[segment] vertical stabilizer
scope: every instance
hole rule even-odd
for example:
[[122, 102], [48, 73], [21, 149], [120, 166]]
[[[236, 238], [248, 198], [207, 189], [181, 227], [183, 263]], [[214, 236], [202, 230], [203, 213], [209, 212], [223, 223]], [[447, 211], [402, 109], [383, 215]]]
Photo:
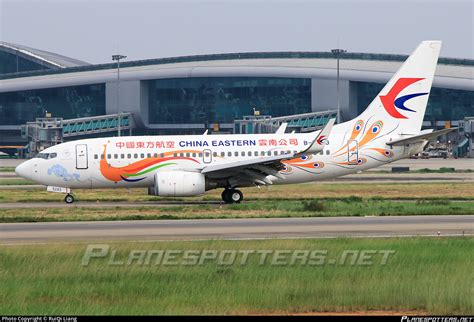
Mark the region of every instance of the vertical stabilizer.
[[441, 47], [441, 41], [423, 41], [408, 58], [385, 86], [359, 117], [367, 122], [370, 118], [380, 120], [386, 125], [397, 124], [397, 133], [408, 134], [415, 134], [420, 131], [425, 113], [429, 95], [433, 80]]

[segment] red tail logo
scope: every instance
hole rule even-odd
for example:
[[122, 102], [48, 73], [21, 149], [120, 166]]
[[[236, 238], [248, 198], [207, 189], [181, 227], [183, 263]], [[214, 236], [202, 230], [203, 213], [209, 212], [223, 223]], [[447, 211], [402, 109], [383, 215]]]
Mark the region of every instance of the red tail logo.
[[397, 98], [398, 94], [406, 88], [412, 84], [424, 79], [425, 78], [399, 78], [394, 85], [386, 95], [381, 95], [380, 98], [383, 105], [385, 109], [392, 117], [400, 119], [407, 119], [407, 117], [399, 112], [396, 108], [403, 110], [411, 112], [416, 112], [408, 108], [403, 104], [410, 99], [419, 96], [426, 95], [429, 93], [415, 93], [407, 95]]

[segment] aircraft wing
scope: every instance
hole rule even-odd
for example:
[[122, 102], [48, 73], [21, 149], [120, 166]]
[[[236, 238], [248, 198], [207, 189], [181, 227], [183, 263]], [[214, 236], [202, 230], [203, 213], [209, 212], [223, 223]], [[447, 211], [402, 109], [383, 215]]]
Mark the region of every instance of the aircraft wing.
[[285, 168], [283, 161], [292, 159], [300, 156], [306, 153], [317, 153], [322, 151], [327, 142], [327, 138], [331, 130], [335, 120], [331, 119], [321, 131], [315, 137], [309, 147], [302, 151], [295, 153], [286, 153], [273, 156], [265, 156], [217, 165], [208, 166], [202, 169], [201, 173], [205, 174], [210, 177], [217, 178], [227, 178], [232, 186], [236, 186], [251, 183], [261, 185], [272, 184], [271, 176], [285, 180], [285, 176], [278, 171]]
[[236, 185], [249, 182], [261, 185], [272, 184], [272, 181], [266, 176], [274, 176], [285, 180], [285, 176], [278, 172], [286, 167], [282, 162], [282, 161], [291, 159], [295, 157], [295, 153], [286, 153], [275, 156], [261, 157], [253, 159], [239, 161], [218, 165], [205, 167], [201, 172], [202, 173], [212, 177], [221, 178], [230, 178]]
[[285, 168], [283, 161], [293, 159], [305, 154], [314, 154], [323, 150], [324, 146], [328, 143], [327, 139], [336, 119], [330, 119], [323, 129], [319, 132], [306, 150], [295, 153], [291, 152], [272, 156], [266, 156], [256, 157], [252, 159], [242, 160], [223, 164], [206, 166], [200, 172], [212, 178], [224, 178], [228, 179], [231, 186], [237, 186], [252, 183], [250, 184], [263, 185], [272, 184], [272, 175], [275, 178], [285, 179], [284, 175], [279, 172]]
[[419, 143], [424, 141], [428, 141], [439, 136], [446, 134], [453, 131], [457, 129], [458, 128], [450, 128], [448, 129], [444, 129], [436, 131], [432, 131], [423, 133], [416, 135], [404, 138], [402, 138], [386, 142], [387, 145], [392, 146], [401, 146], [409, 144]]

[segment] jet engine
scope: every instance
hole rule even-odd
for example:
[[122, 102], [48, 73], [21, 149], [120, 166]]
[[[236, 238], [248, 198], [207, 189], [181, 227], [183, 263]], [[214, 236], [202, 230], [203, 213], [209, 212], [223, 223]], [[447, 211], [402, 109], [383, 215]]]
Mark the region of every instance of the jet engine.
[[206, 190], [206, 182], [205, 175], [197, 172], [175, 171], [168, 171], [164, 172], [157, 172], [154, 177], [154, 186], [149, 188], [149, 194], [152, 195], [168, 197], [177, 197], [194, 196], [204, 194]]

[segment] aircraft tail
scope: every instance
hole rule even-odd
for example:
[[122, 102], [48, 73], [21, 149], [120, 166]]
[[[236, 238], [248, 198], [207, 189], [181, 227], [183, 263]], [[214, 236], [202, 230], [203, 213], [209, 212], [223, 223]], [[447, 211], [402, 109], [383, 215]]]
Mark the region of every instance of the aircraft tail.
[[368, 125], [374, 121], [379, 121], [383, 127], [393, 129], [395, 125], [399, 134], [415, 134], [420, 132], [433, 80], [441, 47], [441, 41], [422, 41], [408, 58], [361, 115], [358, 119]]

